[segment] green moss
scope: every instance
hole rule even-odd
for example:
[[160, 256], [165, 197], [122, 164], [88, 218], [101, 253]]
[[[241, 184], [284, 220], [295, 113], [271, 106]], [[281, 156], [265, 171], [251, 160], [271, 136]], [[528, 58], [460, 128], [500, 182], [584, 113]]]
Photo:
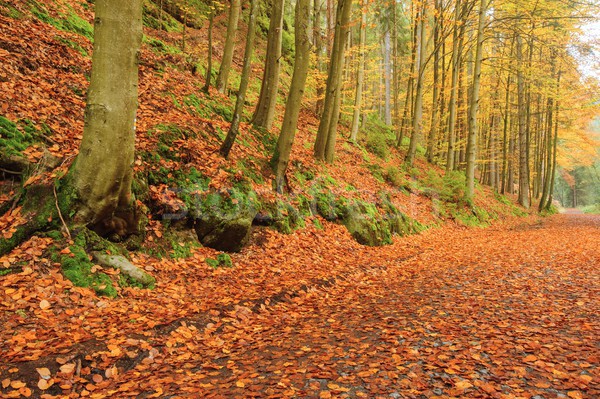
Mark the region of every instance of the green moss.
[[[86, 49], [81, 46], [77, 43], [69, 39], [62, 37], [57, 37], [57, 40], [61, 43], [70, 48], [78, 52], [85, 57], [88, 57], [89, 55]], [[81, 94], [77, 93], [75, 94], [79, 95]]]
[[[591, 205], [587, 206], [582, 209], [584, 213], [591, 214], [600, 214], [600, 204], [593, 204], [595, 205]], [[558, 211], [555, 206], [550, 207], [553, 209], [554, 213], [557, 213]]]
[[93, 28], [91, 24], [77, 15], [69, 6], [67, 13], [60, 13], [57, 18], [51, 16], [45, 6], [37, 0], [28, 0], [30, 5], [32, 14], [42, 22], [52, 25], [58, 30], [75, 33], [85, 37], [91, 41], [93, 40]]
[[384, 176], [386, 181], [387, 181], [395, 187], [401, 189], [410, 189], [411, 187], [410, 181], [406, 178], [404, 174], [399, 168], [394, 166], [390, 166], [385, 170], [385, 174]]
[[191, 113], [202, 118], [213, 118], [215, 114], [220, 115], [225, 121], [231, 121], [233, 114], [233, 108], [231, 103], [224, 103], [211, 98], [202, 99], [194, 94], [192, 94], [185, 97], [183, 101]]
[[14, 19], [21, 19], [23, 16], [23, 14], [10, 4], [4, 1], [0, 1], [0, 15], [6, 16], [6, 17]]
[[370, 134], [367, 139], [366, 147], [368, 151], [369, 151], [373, 154], [382, 159], [386, 159], [389, 153], [389, 147], [387, 142], [386, 137], [380, 134]]
[[53, 261], [61, 263], [63, 273], [75, 286], [91, 288], [100, 295], [114, 297], [117, 293], [109, 276], [100, 272], [92, 273], [93, 264], [90, 259], [85, 249], [86, 244], [84, 236], [79, 235], [75, 237], [74, 244], [69, 247], [70, 254], [61, 254], [56, 246], [52, 251], [52, 257]]
[[384, 174], [383, 170], [381, 166], [377, 164], [367, 164], [366, 167], [369, 171], [370, 170], [374, 178], [378, 181], [382, 183], [385, 182]]
[[147, 44], [156, 54], [169, 54], [174, 55], [183, 53], [178, 47], [171, 46], [158, 39], [147, 36], [143, 36], [143, 43]]
[[458, 222], [468, 227], [488, 227], [492, 219], [496, 217], [496, 215], [492, 215], [482, 208], [475, 206], [455, 206], [451, 211], [452, 217]]
[[222, 254], [217, 255], [216, 259], [208, 258], [205, 260], [208, 265], [214, 268], [223, 267], [233, 267], [233, 264], [230, 255], [224, 253]]
[[422, 183], [425, 187], [423, 192], [430, 197], [440, 199], [441, 201], [459, 203], [465, 203], [466, 183], [466, 179], [464, 173], [457, 171], [452, 171], [447, 173], [443, 176], [440, 176], [436, 171], [430, 170]]
[[38, 128], [32, 121], [25, 119], [15, 123], [16, 122], [11, 121], [3, 116], [0, 116], [0, 146], [4, 155], [9, 155], [22, 156], [22, 152], [32, 145], [41, 141], [43, 134], [49, 134], [48, 126], [42, 125]]

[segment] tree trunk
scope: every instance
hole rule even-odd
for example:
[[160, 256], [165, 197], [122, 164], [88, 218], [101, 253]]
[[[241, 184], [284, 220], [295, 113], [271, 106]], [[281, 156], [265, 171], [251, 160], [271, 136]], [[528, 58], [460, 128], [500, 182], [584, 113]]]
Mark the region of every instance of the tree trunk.
[[225, 45], [224, 48], [223, 55], [216, 83], [216, 87], [218, 91], [223, 93], [226, 91], [230, 69], [232, 63], [235, 44], [235, 40], [238, 27], [238, 22], [241, 9], [240, 0], [231, 0]]
[[359, 63], [357, 73], [357, 78], [355, 99], [351, 131], [350, 140], [355, 141], [357, 140], [357, 138], [362, 107], [362, 96], [364, 81], [365, 57], [366, 27], [366, 19], [367, 15], [366, 0], [362, 0], [361, 9], [361, 21], [359, 39]]
[[423, 2], [421, 11], [418, 17], [418, 30], [416, 34], [418, 41], [417, 46], [415, 70], [417, 71], [413, 119], [411, 137], [408, 151], [406, 155], [405, 162], [412, 167], [415, 157], [417, 144], [420, 139], [422, 129], [423, 109], [423, 88], [426, 57], [426, 32], [427, 4]]
[[349, 20], [351, 12], [351, 0], [339, 0], [336, 16], [336, 23], [333, 48], [332, 49], [326, 88], [325, 99], [317, 136], [314, 147], [314, 155], [319, 160], [326, 160], [330, 163], [333, 162], [337, 124], [339, 116], [339, 103], [344, 52]]
[[[313, 25], [314, 33], [313, 37], [316, 57], [317, 71], [322, 73], [323, 69], [323, 47], [322, 14], [323, 0], [314, 0], [314, 20]], [[323, 103], [324, 86], [319, 82], [317, 82], [316, 92], [317, 96], [317, 100], [315, 106], [315, 114], [320, 115], [322, 111]]]
[[81, 204], [74, 218], [76, 224], [93, 225], [111, 218], [116, 211], [128, 211], [134, 206], [131, 190], [133, 175], [135, 132], [135, 122], [137, 107], [139, 50], [142, 39], [142, 0], [97, 0], [95, 9], [94, 46], [92, 61], [91, 83], [88, 92], [83, 138], [74, 167], [74, 184]]
[[555, 179], [557, 162], [558, 129], [559, 103], [558, 99], [559, 95], [560, 85], [561, 71], [558, 72], [556, 87], [556, 95], [557, 99], [555, 103], [554, 122], [554, 136], [552, 145], [553, 149], [552, 159], [551, 166], [551, 172], [549, 192], [548, 199], [544, 209], [550, 209], [552, 205]]
[[383, 48], [384, 78], [384, 120], [387, 125], [391, 125], [392, 123], [391, 110], [392, 106], [391, 104], [392, 66], [390, 58], [391, 48], [391, 42], [390, 33], [389, 29], [384, 33]]
[[266, 58], [263, 76], [259, 98], [253, 117], [252, 122], [255, 126], [270, 130], [272, 127], [274, 117], [278, 91], [282, 49], [282, 41], [283, 19], [285, 0], [272, 0], [272, 11], [268, 35], [267, 44]]
[[214, 14], [214, 5], [212, 0], [211, 0], [209, 4], [210, 9], [208, 19], [209, 17], [208, 38], [207, 67], [205, 77], [205, 84], [202, 89], [205, 93], [209, 93], [210, 86], [212, 74], [212, 60], [213, 48], [212, 50], [213, 40]]
[[469, 110], [469, 116], [467, 148], [466, 181], [467, 185], [466, 190], [466, 200], [472, 200], [474, 196], [474, 187], [477, 149], [477, 138], [478, 132], [477, 117], [479, 106], [479, 97], [481, 74], [481, 67], [483, 55], [483, 40], [485, 20], [485, 15], [487, 8], [487, 0], [481, 0], [478, 18], [476, 53], [474, 66], [471, 96]]
[[448, 143], [446, 165], [446, 171], [448, 172], [454, 169], [455, 146], [457, 110], [458, 85], [461, 60], [460, 52], [462, 51], [463, 37], [460, 21], [460, 6], [461, 8], [460, 0], [457, 0], [455, 7], [455, 15], [453, 31], [453, 41], [451, 63], [452, 67], [450, 97], [449, 103], [448, 134]]
[[436, 11], [434, 14], [434, 21], [432, 26], [433, 32], [434, 61], [433, 68], [433, 84], [431, 125], [427, 141], [426, 157], [429, 163], [433, 163], [434, 157], [434, 153], [439, 116], [438, 111], [439, 111], [438, 100], [440, 83], [439, 80], [439, 75], [440, 53], [438, 44], [440, 39], [440, 30], [438, 25], [441, 18], [441, 1], [437, 0], [435, 2]]
[[526, 208], [529, 208], [529, 174], [528, 153], [527, 128], [526, 124], [527, 120], [527, 105], [525, 102], [525, 80], [523, 74], [523, 65], [522, 61], [523, 53], [522, 49], [523, 45], [521, 36], [517, 35], [517, 82], [518, 88], [517, 92], [518, 110], [519, 163], [519, 204]]
[[300, 108], [310, 61], [310, 45], [308, 28], [309, 26], [309, 0], [298, 0], [296, 5], [295, 16], [295, 46], [296, 48], [294, 66], [294, 70], [281, 130], [274, 155], [271, 160], [275, 173], [275, 188], [277, 192], [282, 193], [286, 182], [285, 176], [296, 131]]
[[256, 19], [256, 0], [251, 0], [250, 5], [250, 11], [248, 19], [248, 29], [245, 48], [241, 79], [231, 124], [227, 135], [220, 149], [220, 153], [224, 158], [228, 158], [230, 152], [238, 133], [240, 120], [242, 116], [246, 93], [250, 77], [252, 56], [253, 55]]

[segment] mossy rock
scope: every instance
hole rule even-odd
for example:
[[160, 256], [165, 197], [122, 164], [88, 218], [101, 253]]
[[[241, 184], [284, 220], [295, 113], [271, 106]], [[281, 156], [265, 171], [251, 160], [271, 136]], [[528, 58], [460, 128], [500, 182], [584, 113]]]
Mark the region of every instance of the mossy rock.
[[249, 239], [253, 221], [258, 212], [259, 206], [255, 192], [244, 192], [234, 189], [225, 192], [215, 192], [197, 196], [190, 214], [195, 224], [195, 229], [199, 240], [205, 246], [227, 252], [239, 252]]
[[343, 220], [344, 224], [354, 239], [361, 244], [369, 246], [377, 246], [388, 245], [392, 243], [392, 232], [388, 222], [378, 213], [376, 208], [373, 204], [369, 204], [357, 201], [348, 206], [346, 214]]
[[264, 205], [261, 210], [256, 216], [254, 220], [254, 224], [259, 225], [271, 226], [276, 230], [284, 234], [290, 234], [296, 230], [305, 227], [304, 217], [306, 214], [302, 209], [298, 209], [291, 204], [280, 200], [277, 200], [276, 202]]

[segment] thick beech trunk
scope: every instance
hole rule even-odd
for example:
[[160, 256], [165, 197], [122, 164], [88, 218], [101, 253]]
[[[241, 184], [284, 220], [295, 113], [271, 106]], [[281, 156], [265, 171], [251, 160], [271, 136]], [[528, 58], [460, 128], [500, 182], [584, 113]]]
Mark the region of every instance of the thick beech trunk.
[[139, 50], [142, 38], [142, 0], [97, 0], [95, 8], [94, 50], [92, 60], [91, 82], [88, 92], [83, 138], [74, 168], [74, 182], [80, 203], [75, 219], [75, 223], [88, 225], [98, 223], [111, 217], [117, 211], [128, 209], [132, 204], [131, 188], [134, 156], [135, 128], [138, 88], [138, 70]]

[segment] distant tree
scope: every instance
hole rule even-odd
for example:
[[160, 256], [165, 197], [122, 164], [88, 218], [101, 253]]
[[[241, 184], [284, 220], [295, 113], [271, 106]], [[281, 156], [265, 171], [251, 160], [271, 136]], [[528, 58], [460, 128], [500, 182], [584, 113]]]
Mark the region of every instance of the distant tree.
[[478, 20], [476, 44], [476, 54], [475, 58], [469, 109], [469, 130], [467, 140], [467, 152], [466, 181], [467, 185], [466, 190], [466, 198], [472, 201], [474, 194], [474, 186], [476, 162], [478, 126], [477, 122], [479, 105], [479, 99], [481, 76], [481, 72], [483, 53], [483, 39], [485, 24], [485, 17], [489, 0], [481, 0], [479, 9]]
[[256, 19], [256, 0], [251, 0], [250, 5], [250, 10], [248, 18], [248, 27], [242, 71], [241, 79], [231, 123], [228, 133], [220, 149], [220, 154], [227, 159], [239, 131], [239, 124], [242, 116], [245, 99], [251, 72], [251, 65], [254, 47], [254, 43]]
[[209, 10], [208, 19], [209, 23], [208, 30], [208, 39], [207, 62], [207, 66], [205, 76], [205, 84], [202, 89], [206, 93], [208, 93], [210, 88], [212, 73], [213, 37], [214, 17], [215, 9], [216, 5], [213, 0], [209, 0]]
[[314, 154], [317, 159], [333, 163], [334, 158], [336, 137], [340, 110], [341, 94], [340, 94], [344, 61], [344, 55], [348, 33], [352, 4], [352, 0], [339, 0], [337, 8], [334, 38], [333, 46], [330, 59], [323, 110], [314, 147]]
[[366, 26], [367, 20], [367, 5], [366, 0], [362, 0], [361, 5], [361, 19], [359, 31], [359, 63], [357, 69], [357, 75], [355, 97], [352, 123], [351, 128], [350, 140], [355, 141], [357, 140], [359, 126], [359, 122], [362, 111], [362, 102], [364, 81], [365, 61]]
[[285, 0], [271, 0], [271, 16], [269, 30], [267, 40], [267, 46], [265, 64], [259, 99], [251, 122], [256, 126], [270, 130], [272, 126], [273, 122], [278, 91], [282, 49], [282, 41], [283, 19]]
[[219, 71], [216, 83], [216, 87], [218, 91], [222, 92], [226, 91], [229, 75], [233, 58], [235, 44], [235, 40], [238, 27], [238, 22], [241, 9], [240, 0], [231, 0], [231, 2], [227, 27], [226, 39]]

